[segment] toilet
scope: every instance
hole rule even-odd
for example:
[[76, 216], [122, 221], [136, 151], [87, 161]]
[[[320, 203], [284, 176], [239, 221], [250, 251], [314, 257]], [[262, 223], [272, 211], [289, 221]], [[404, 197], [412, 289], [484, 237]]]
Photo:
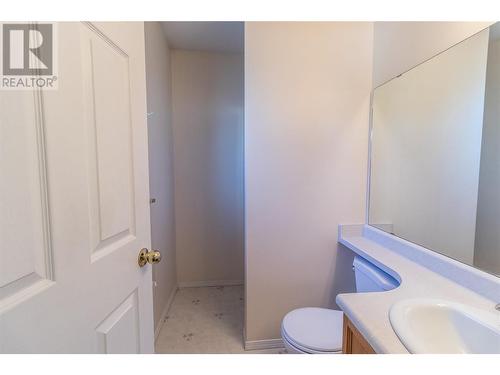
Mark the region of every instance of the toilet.
[[[281, 330], [281, 334], [283, 342], [288, 353], [297, 354], [340, 354], [342, 351], [343, 311], [314, 307], [306, 307], [294, 310], [290, 312], [283, 318]], [[397, 280], [373, 264], [361, 257], [358, 256], [354, 258], [353, 267], [355, 274], [356, 292], [379, 292], [393, 289], [400, 284]]]

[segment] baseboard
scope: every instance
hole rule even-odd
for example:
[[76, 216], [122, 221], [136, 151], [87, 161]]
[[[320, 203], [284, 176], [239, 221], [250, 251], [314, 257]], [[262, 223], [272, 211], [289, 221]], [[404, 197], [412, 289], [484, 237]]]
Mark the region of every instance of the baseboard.
[[164, 325], [166, 316], [167, 316], [171, 306], [176, 293], [179, 288], [178, 286], [175, 286], [172, 290], [163, 310], [161, 314], [160, 319], [158, 325], [155, 330], [154, 336], [156, 341], [163, 325]]
[[253, 341], [249, 341], [245, 340], [245, 350], [261, 350], [279, 348], [283, 348], [284, 346], [282, 339], [280, 337], [280, 339], [258, 340]]
[[183, 282], [179, 282], [178, 284], [179, 288], [201, 287], [227, 286], [233, 286], [242, 285], [244, 284], [243, 280], [217, 280], [213, 281], [205, 281]]

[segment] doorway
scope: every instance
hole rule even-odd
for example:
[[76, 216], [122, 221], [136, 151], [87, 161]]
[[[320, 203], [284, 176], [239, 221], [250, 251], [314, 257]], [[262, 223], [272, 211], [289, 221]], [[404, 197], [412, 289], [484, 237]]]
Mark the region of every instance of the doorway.
[[243, 42], [244, 24], [240, 22], [149, 22], [145, 24], [151, 207], [151, 225], [152, 247], [163, 253], [163, 260], [153, 271], [156, 350], [163, 353], [243, 352], [244, 259], [243, 131], [244, 117], [244, 73]]

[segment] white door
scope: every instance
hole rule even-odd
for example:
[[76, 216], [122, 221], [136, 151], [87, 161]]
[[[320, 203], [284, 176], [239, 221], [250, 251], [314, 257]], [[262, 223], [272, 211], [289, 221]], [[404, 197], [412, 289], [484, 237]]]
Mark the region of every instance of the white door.
[[150, 246], [145, 77], [144, 30], [143, 23], [58, 23], [58, 90], [40, 92], [28, 91], [0, 91], [0, 352], [64, 353], [153, 353], [153, 329], [151, 265], [140, 268], [137, 261], [139, 250]]

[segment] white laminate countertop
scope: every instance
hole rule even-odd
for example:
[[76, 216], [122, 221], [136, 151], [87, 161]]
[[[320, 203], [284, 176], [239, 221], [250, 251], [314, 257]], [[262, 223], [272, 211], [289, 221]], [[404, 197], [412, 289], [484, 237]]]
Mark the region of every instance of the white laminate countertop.
[[392, 305], [400, 300], [423, 297], [441, 299], [460, 303], [494, 312], [496, 303], [500, 302], [500, 279], [494, 276], [462, 264], [456, 261], [366, 225], [342, 225], [339, 229], [339, 242], [376, 265], [400, 281], [400, 286], [395, 289], [383, 292], [339, 294], [336, 299], [337, 303], [377, 353], [409, 353], [392, 328], [389, 318], [389, 311]]

